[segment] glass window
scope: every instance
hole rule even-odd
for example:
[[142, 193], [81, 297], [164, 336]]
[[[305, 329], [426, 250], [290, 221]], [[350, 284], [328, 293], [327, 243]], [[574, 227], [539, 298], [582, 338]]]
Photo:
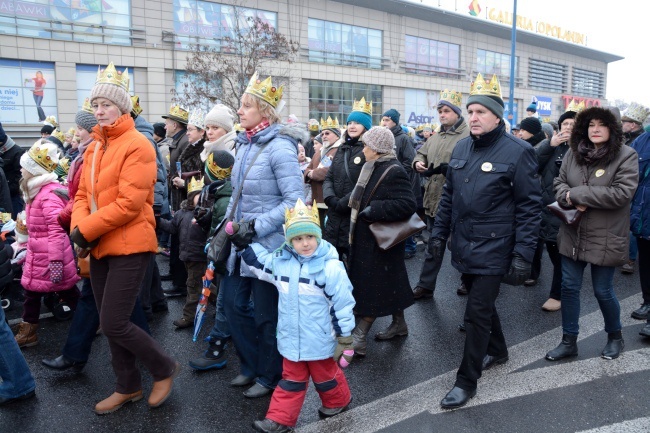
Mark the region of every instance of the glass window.
[[459, 78], [460, 70], [459, 54], [460, 50], [459, 45], [406, 35], [405, 38], [405, 72], [436, 76]]
[[580, 96], [598, 98], [604, 98], [604, 91], [605, 87], [604, 74], [597, 72], [574, 68], [573, 73], [572, 93]]
[[[26, 1], [0, 0], [0, 9], [5, 16], [0, 19], [0, 33], [16, 34], [22, 36], [62, 40], [74, 40], [106, 43], [110, 44], [131, 45], [130, 35], [131, 21], [130, 13], [131, 7], [130, 0], [108, 0], [96, 1], [88, 0]], [[98, 41], [87, 38], [87, 32], [90, 27], [93, 34], [99, 34], [103, 37]], [[113, 27], [123, 29], [122, 33], [114, 34]]]
[[372, 121], [373, 125], [380, 125], [382, 110], [382, 86], [356, 83], [341, 82], [314, 80], [309, 80], [309, 118], [314, 118], [320, 121], [321, 118], [325, 119], [329, 116], [338, 118], [340, 124], [344, 125], [347, 117], [352, 110], [354, 100], [360, 100], [362, 97], [373, 102], [373, 110]]
[[[477, 52], [477, 70], [485, 77], [486, 76], [490, 77], [494, 74], [496, 74], [500, 80], [509, 80], [510, 76], [510, 63], [511, 55], [499, 53], [478, 49]], [[515, 60], [515, 77], [518, 76], [518, 62], [516, 57]]]
[[380, 69], [382, 68], [382, 32], [378, 30], [309, 18], [308, 23], [308, 39], [309, 61], [314, 62]]
[[[173, 103], [179, 103], [182, 105], [187, 105], [185, 101], [188, 101], [188, 95], [195, 94], [197, 93], [193, 90], [197, 88], [207, 89], [207, 83], [195, 75], [197, 74], [189, 74], [186, 72], [178, 69], [175, 74], [175, 91], [176, 95], [173, 99]], [[222, 103], [218, 100], [213, 103], [206, 99], [197, 107], [190, 107], [193, 108], [200, 108], [207, 114], [215, 104]], [[216, 88], [221, 86], [221, 79], [216, 78], [210, 82], [210, 86]]]
[[0, 75], [2, 79], [0, 85], [0, 117], [3, 123], [29, 124], [40, 123], [48, 116], [53, 115], [58, 118], [56, 99], [56, 83], [54, 67], [54, 63], [46, 62], [24, 61], [4, 59], [0, 59]]
[[529, 59], [529, 85], [531, 88], [559, 93], [565, 93], [567, 90], [568, 76], [568, 67], [565, 65], [561, 65], [533, 59]]
[[[90, 96], [91, 91], [97, 79], [98, 65], [77, 65], [76, 68], [77, 90], [77, 100], [78, 110], [82, 109], [85, 99]], [[130, 67], [128, 71], [129, 75], [129, 94], [134, 96], [134, 72]], [[115, 66], [118, 71], [122, 72], [127, 68], [119, 66]], [[102, 68], [107, 65], [101, 65]]]

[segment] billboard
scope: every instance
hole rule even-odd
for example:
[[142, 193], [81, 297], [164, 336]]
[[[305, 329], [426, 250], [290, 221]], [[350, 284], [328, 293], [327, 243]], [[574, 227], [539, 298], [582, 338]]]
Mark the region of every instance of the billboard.
[[42, 122], [48, 116], [52, 115], [57, 116], [56, 90], [56, 83], [54, 67], [54, 63], [47, 62], [24, 61], [4, 59], [0, 59], [0, 75], [2, 79], [0, 83], [0, 122], [8, 124], [33, 124]]

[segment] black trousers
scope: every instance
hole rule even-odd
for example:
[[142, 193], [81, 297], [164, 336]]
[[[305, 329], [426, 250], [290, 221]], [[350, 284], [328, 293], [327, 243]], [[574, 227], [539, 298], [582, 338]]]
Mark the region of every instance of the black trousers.
[[[436, 287], [437, 278], [440, 268], [441, 263], [436, 265], [431, 251], [433, 238], [429, 237], [428, 243], [422, 268], [417, 286], [418, 286], [433, 292]], [[427, 228], [431, 233], [435, 220], [435, 218], [427, 216]], [[444, 252], [443, 254], [443, 260], [444, 258]]]
[[499, 357], [507, 356], [508, 351], [495, 304], [499, 291], [502, 275], [484, 275], [464, 274], [460, 277], [468, 291], [468, 297], [464, 319], [466, 334], [463, 359], [457, 374], [455, 386], [470, 391], [476, 389], [478, 380], [481, 376], [482, 370], [482, 361], [486, 354]]
[[170, 242], [170, 260], [169, 265], [170, 273], [172, 276], [172, 283], [174, 287], [185, 290], [185, 288], [187, 277], [187, 272], [184, 263], [179, 259], [180, 249], [180, 242], [178, 234], [172, 234]]
[[638, 261], [638, 265], [641, 289], [643, 298], [643, 304], [650, 303], [650, 240], [644, 239], [640, 237], [637, 237], [638, 255], [637, 259]]
[[550, 290], [549, 297], [550, 298], [560, 301], [561, 299], [562, 270], [561, 261], [561, 256], [556, 242], [546, 241], [545, 243], [548, 255], [553, 266], [553, 277]]

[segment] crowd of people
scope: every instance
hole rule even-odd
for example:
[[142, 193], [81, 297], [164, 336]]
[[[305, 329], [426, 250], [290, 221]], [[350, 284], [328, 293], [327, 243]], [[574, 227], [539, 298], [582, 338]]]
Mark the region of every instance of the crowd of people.
[[[508, 349], [495, 304], [502, 284], [539, 285], [544, 248], [554, 269], [543, 311], [561, 311], [561, 343], [545, 355], [550, 362], [577, 355], [583, 270], [590, 265], [594, 293], [603, 316], [607, 338], [601, 357], [612, 361], [624, 350], [620, 308], [612, 282], [617, 268], [628, 274], [638, 260], [643, 303], [631, 316], [649, 322], [639, 333], [650, 338], [650, 209], [647, 199], [649, 133], [642, 129], [650, 110], [636, 102], [624, 111], [571, 103], [556, 122], [540, 122], [534, 102], [527, 109], [527, 116], [512, 131], [505, 118], [499, 78], [475, 77], [464, 108], [461, 90], [442, 90], [436, 108], [440, 125], [401, 126], [399, 112], [392, 107], [383, 113], [380, 127], [372, 124], [373, 103], [363, 97], [356, 101], [344, 124], [332, 117], [301, 123], [294, 114], [282, 119], [284, 87], [253, 74], [236, 113], [219, 103], [208, 112], [172, 105], [162, 122], [151, 124], [143, 117], [139, 97], [130, 95], [128, 70], [120, 74], [111, 63], [98, 73], [96, 83], [75, 119], [76, 127], [63, 134], [55, 119], [47, 118], [39, 140], [25, 151], [0, 129], [0, 198], [5, 246], [0, 252], [0, 287], [19, 277], [24, 294], [22, 320], [12, 333], [0, 308], [0, 405], [33, 397], [37, 386], [19, 349], [37, 345], [41, 300], [52, 294], [74, 314], [61, 355], [42, 361], [50, 369], [83, 371], [99, 329], [108, 340], [115, 379], [114, 392], [93, 407], [102, 416], [144, 397], [138, 360], [154, 378], [147, 404], [155, 409], [168, 400], [181, 367], [150, 334], [148, 322], [156, 312], [167, 311], [169, 297], [185, 296], [182, 314], [172, 322], [177, 329], [196, 328], [195, 315], [210, 300], [217, 309], [205, 351], [187, 362], [195, 370], [223, 369], [231, 345], [239, 358], [239, 373], [229, 382], [248, 398], [272, 397], [265, 418], [252, 423], [257, 432], [285, 432], [296, 426], [310, 376], [322, 402], [319, 415], [330, 418], [348, 409], [352, 396], [343, 371], [355, 357], [368, 356], [367, 338], [377, 317], [392, 316], [389, 326], [373, 335], [382, 342], [409, 335], [405, 312], [415, 301], [433, 297], [446, 250], [461, 276], [456, 294], [468, 297], [462, 326], [466, 342], [454, 385], [439, 403], [447, 410], [463, 406], [475, 395], [482, 372], [509, 359]], [[415, 287], [410, 285], [405, 260], [413, 257], [423, 236], [412, 232], [386, 248], [372, 229], [387, 222], [398, 228], [416, 214], [426, 220], [427, 237], [423, 265]], [[564, 224], [547, 206], [554, 203], [583, 215], [577, 224]], [[161, 276], [155, 254], [169, 257], [169, 274]], [[162, 290], [162, 280], [172, 281], [170, 289]]]

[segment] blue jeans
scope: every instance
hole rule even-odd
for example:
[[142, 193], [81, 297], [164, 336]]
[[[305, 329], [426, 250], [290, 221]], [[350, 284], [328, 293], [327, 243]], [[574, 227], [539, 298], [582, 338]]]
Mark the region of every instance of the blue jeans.
[[[62, 354], [70, 360], [77, 362], [87, 362], [96, 333], [99, 326], [99, 316], [94, 295], [91, 286], [90, 279], [84, 278], [82, 282], [81, 294], [76, 308], [65, 344], [62, 350]], [[136, 298], [135, 305], [131, 317], [131, 322], [150, 334], [150, 332], [144, 312], [141, 306], [139, 298]]]
[[417, 244], [413, 236], [411, 236], [406, 239], [405, 248], [405, 253], [416, 253], [417, 249]]
[[629, 260], [634, 261], [636, 261], [638, 255], [638, 251], [637, 238], [630, 231], [629, 255]]
[[[571, 335], [578, 335], [579, 331], [580, 301], [580, 293], [582, 286], [584, 270], [588, 263], [574, 260], [563, 255], [561, 259], [562, 275], [561, 302], [563, 333]], [[591, 264], [591, 272], [594, 294], [599, 304], [604, 320], [606, 333], [610, 333], [622, 330], [620, 318], [620, 305], [613, 288], [614, 267], [602, 266]]]
[[[254, 278], [240, 277], [239, 257], [233, 275], [224, 276], [221, 285], [225, 313], [230, 326], [231, 336], [241, 364], [241, 375], [257, 378], [257, 383], [268, 388], [275, 388], [281, 377], [282, 369], [282, 358], [277, 349], [276, 335], [278, 314], [278, 290], [271, 284]], [[252, 296], [254, 307], [250, 304]]]
[[5, 320], [5, 315], [4, 311], [0, 306], [0, 378], [3, 380], [0, 383], [0, 396], [7, 399], [20, 397], [36, 389], [34, 379], [11, 330]]
[[[217, 296], [216, 305], [215, 323], [207, 339], [208, 342], [214, 342], [218, 340], [231, 339], [231, 333], [229, 324], [227, 320], [224, 308], [224, 290], [220, 288]], [[252, 312], [253, 306], [251, 301], [249, 308]], [[220, 278], [220, 277], [215, 276], [215, 279]], [[221, 286], [221, 282], [217, 283]]]

